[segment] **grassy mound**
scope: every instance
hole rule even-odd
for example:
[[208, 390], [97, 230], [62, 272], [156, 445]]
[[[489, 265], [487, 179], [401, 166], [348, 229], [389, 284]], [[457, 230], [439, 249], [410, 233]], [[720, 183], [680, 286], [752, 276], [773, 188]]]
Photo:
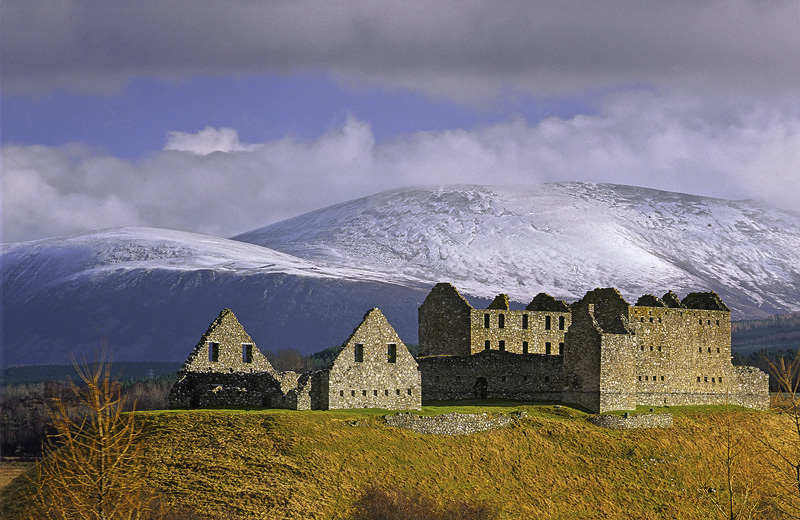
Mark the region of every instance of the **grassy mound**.
[[756, 440], [760, 438], [777, 438], [790, 432], [788, 418], [777, 414], [719, 407], [671, 409], [676, 419], [674, 428], [618, 431], [599, 428], [585, 420], [586, 414], [566, 407], [506, 403], [502, 406], [426, 406], [425, 414], [489, 412], [494, 413], [528, 412], [507, 428], [458, 437], [427, 436], [385, 426], [381, 410], [306, 412], [267, 410], [160, 411], [140, 413], [147, 425], [147, 453], [153, 486], [175, 501], [188, 506], [206, 518], [346, 519], [363, 490], [370, 486], [407, 489], [441, 500], [485, 501], [499, 506], [502, 518], [712, 518], [713, 500], [722, 496], [718, 472], [724, 452], [720, 432], [734, 430], [736, 438], [748, 444], [746, 469], [740, 477], [765, 497], [760, 505], [771, 512], [770, 496], [778, 491], [772, 479], [765, 478], [758, 468], [766, 468], [768, 454]]

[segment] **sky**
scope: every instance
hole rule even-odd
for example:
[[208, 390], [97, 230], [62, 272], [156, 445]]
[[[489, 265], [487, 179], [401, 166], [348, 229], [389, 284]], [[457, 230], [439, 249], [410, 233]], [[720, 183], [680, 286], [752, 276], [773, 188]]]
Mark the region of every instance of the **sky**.
[[230, 236], [320, 207], [403, 186], [461, 184], [524, 185], [562, 181], [609, 182], [732, 199], [755, 199], [782, 210], [800, 211], [800, 0], [645, 1], [637, 0], [475, 2], [467, 0], [439, 0], [435, 2], [200, 0], [64, 0], [42, 3], [25, 0], [0, 2], [0, 128], [2, 135], [2, 242], [17, 242], [120, 226], [150, 226]]

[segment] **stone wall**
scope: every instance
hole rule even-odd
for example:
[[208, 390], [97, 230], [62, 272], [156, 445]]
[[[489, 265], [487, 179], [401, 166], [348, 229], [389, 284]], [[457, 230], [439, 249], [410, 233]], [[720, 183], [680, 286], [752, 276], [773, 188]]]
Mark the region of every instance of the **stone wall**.
[[346, 342], [327, 373], [329, 409], [354, 408], [421, 409], [421, 375], [416, 361], [379, 309], [372, 309]]
[[[448, 436], [465, 435], [502, 428], [514, 422], [514, 418], [507, 415], [492, 416], [486, 413], [476, 414], [461, 414], [455, 413], [433, 416], [421, 416], [409, 413], [383, 416], [386, 424], [393, 427], [406, 429], [423, 434]], [[520, 412], [516, 417], [524, 417], [526, 412]]]
[[466, 299], [449, 283], [440, 283], [435, 285], [418, 310], [419, 328], [418, 332], [420, 356], [441, 355], [467, 355], [471, 354], [470, 325], [472, 307]]
[[671, 428], [673, 425], [673, 417], [671, 413], [648, 413], [644, 414], [625, 414], [624, 416], [610, 415], [593, 415], [586, 419], [594, 424], [605, 428], [616, 429], [660, 428]]
[[470, 356], [439, 356], [419, 358], [419, 365], [422, 376], [422, 394], [425, 401], [468, 399], [508, 399], [528, 401], [560, 401], [562, 384], [562, 357], [532, 354], [525, 355], [496, 351], [487, 351]]

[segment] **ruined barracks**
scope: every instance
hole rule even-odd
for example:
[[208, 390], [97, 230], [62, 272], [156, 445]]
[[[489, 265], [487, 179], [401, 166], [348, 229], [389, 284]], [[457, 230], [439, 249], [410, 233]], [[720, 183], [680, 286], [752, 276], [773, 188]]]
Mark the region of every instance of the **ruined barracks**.
[[422, 400], [499, 399], [557, 402], [576, 405], [593, 412], [634, 409], [638, 406], [672, 406], [698, 404], [734, 404], [760, 409], [769, 408], [767, 375], [754, 367], [732, 366], [730, 310], [715, 293], [691, 293], [681, 301], [672, 291], [660, 298], [645, 294], [634, 306], [627, 303], [615, 288], [595, 289], [571, 305], [543, 293], [536, 296], [524, 310], [510, 310], [508, 296], [500, 294], [486, 309], [475, 309], [451, 284], [437, 283], [419, 309], [419, 357], [415, 360], [378, 308], [368, 312], [327, 369], [302, 374], [275, 371], [229, 309], [222, 312], [205, 333], [178, 374], [170, 396], [170, 407], [244, 406], [307, 409], [379, 408], [392, 409], [421, 409]]

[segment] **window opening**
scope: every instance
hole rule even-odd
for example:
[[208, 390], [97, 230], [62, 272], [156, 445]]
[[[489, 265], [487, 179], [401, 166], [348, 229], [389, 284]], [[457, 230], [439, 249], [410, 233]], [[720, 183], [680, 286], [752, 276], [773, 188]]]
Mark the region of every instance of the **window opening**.
[[529, 352], [529, 344], [527, 341], [523, 341], [522, 346], [522, 350], [523, 354], [528, 354]]
[[546, 342], [545, 345], [546, 354], [551, 354], [551, 344], [550, 342]]
[[488, 340], [486, 340], [484, 346], [485, 350], [490, 350], [490, 341]]
[[523, 314], [522, 317], [522, 328], [524, 329], [528, 329], [528, 319], [529, 319], [527, 314]]
[[504, 328], [505, 324], [505, 315], [503, 314], [499, 314], [498, 319], [498, 328]]
[[500, 352], [501, 351], [505, 351], [505, 342], [504, 340], [500, 340], [498, 344]]
[[208, 342], [209, 356], [209, 362], [219, 362], [219, 343], [213, 342]]
[[664, 381], [665, 379], [666, 378], [662, 375], [660, 378], [661, 381]]
[[366, 396], [367, 395], [367, 391], [366, 390], [362, 390], [362, 396]]
[[562, 342], [560, 343], [559, 344], [559, 355], [563, 355], [564, 345], [564, 343]]
[[351, 390], [351, 396], [354, 397], [355, 397], [356, 393], [355, 395], [355, 390]]
[[357, 362], [363, 362], [363, 351], [364, 349], [363, 344], [356, 344], [354, 350], [354, 361]]
[[559, 316], [559, 330], [564, 330], [565, 326], [565, 317], [563, 316]]
[[373, 396], [377, 397], [378, 393], [378, 391], [377, 390], [373, 390]]
[[400, 389], [396, 389], [396, 395], [399, 396], [401, 392], [400, 393]]
[[395, 344], [388, 344], [387, 349], [387, 361], [390, 363], [396, 363], [396, 359], [397, 345]]
[[384, 395], [387, 396], [389, 395], [389, 391], [387, 388], [384, 392]]
[[545, 319], [545, 328], [546, 330], [550, 330], [551, 328], [551, 318], [550, 316], [546, 316]]
[[340, 397], [343, 397], [344, 395], [344, 391], [342, 390], [340, 390]]
[[410, 396], [412, 395], [412, 389], [408, 388], [410, 389], [407, 389], [407, 395]]
[[252, 355], [252, 344], [242, 344], [242, 359], [243, 363], [252, 363], [253, 356]]
[[490, 314], [485, 314], [484, 317], [484, 328], [490, 328]]

